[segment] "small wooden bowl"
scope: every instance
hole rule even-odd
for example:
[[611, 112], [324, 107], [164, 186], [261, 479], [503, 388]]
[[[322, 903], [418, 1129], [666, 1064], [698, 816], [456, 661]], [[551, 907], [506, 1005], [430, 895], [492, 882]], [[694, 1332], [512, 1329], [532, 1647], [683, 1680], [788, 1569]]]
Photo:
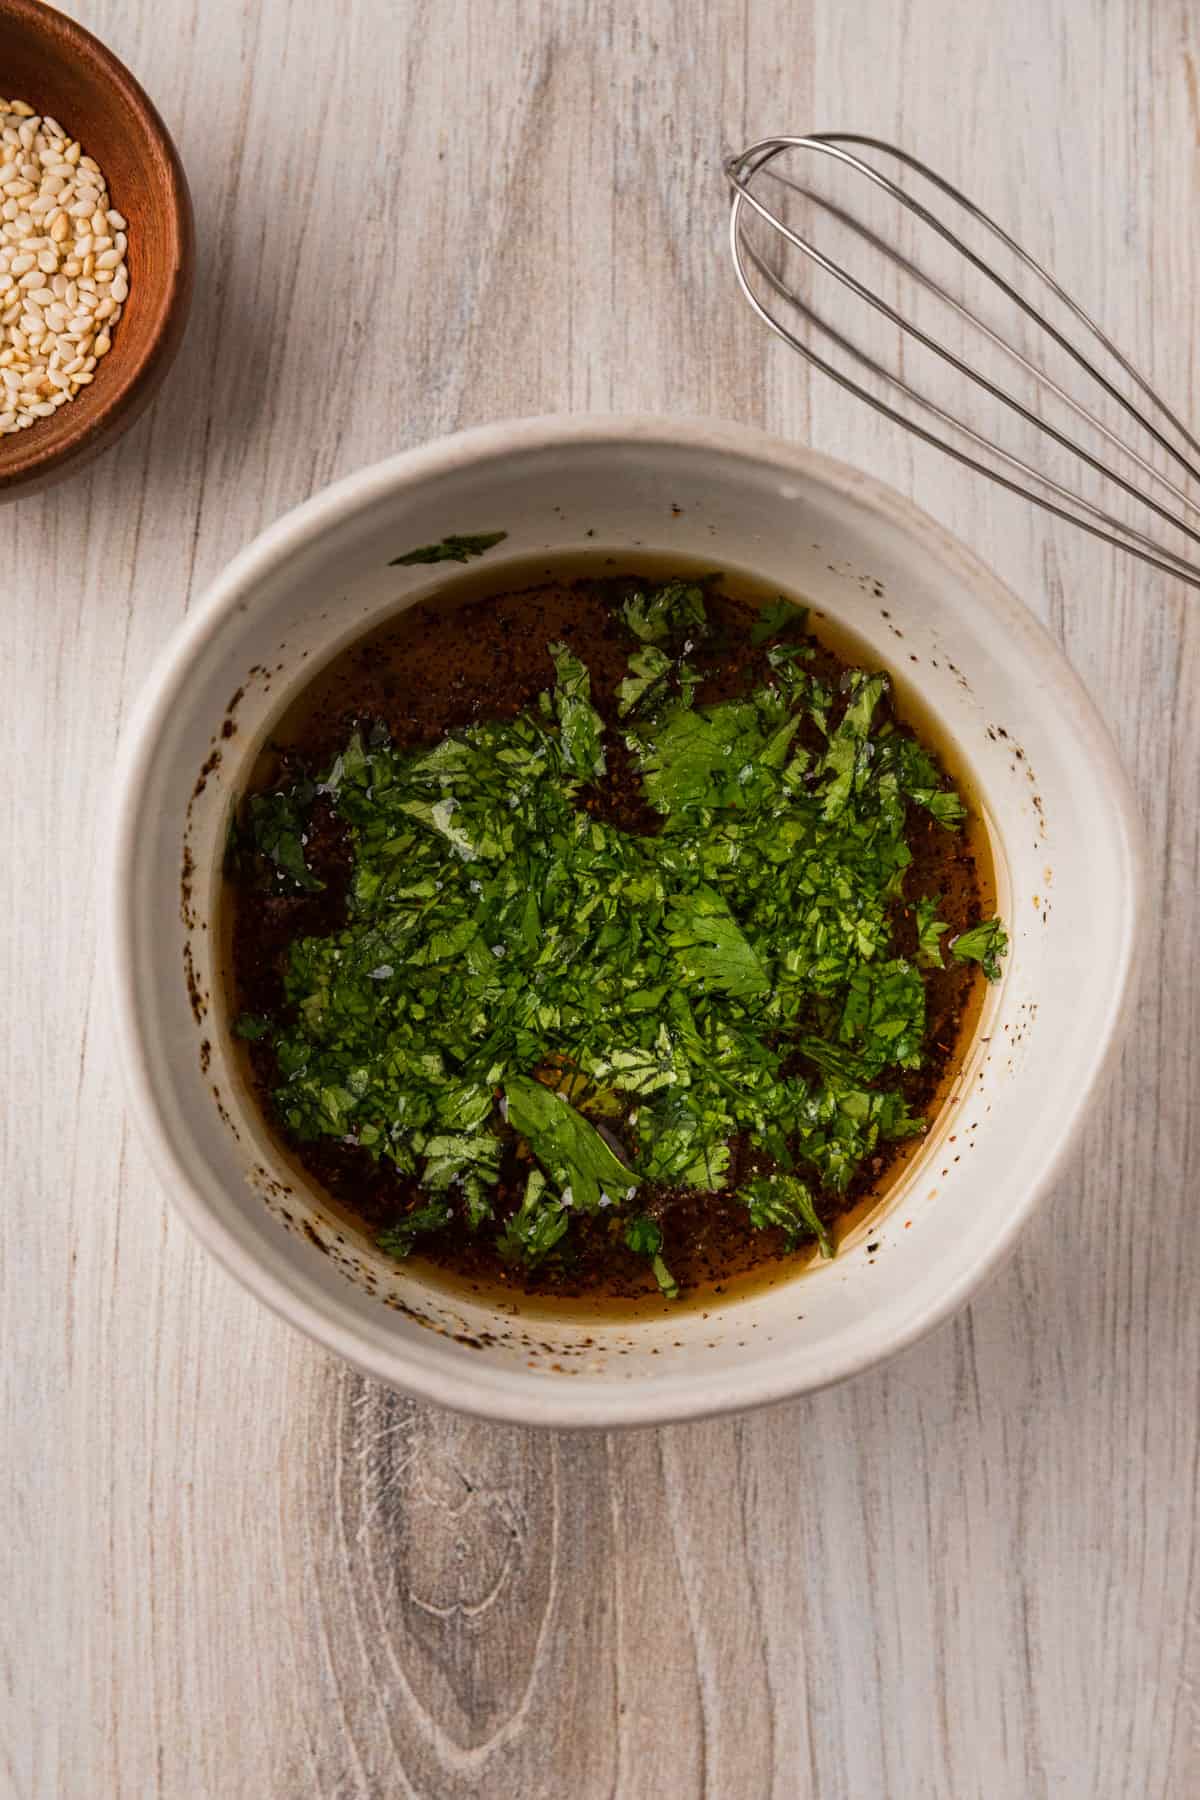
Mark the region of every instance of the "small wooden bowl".
[[129, 293], [108, 354], [99, 359], [92, 384], [53, 415], [18, 433], [0, 437], [0, 501], [23, 496], [77, 470], [117, 439], [145, 408], [165, 374], [181, 342], [189, 311], [194, 273], [194, 231], [190, 196], [179, 156], [152, 102], [123, 65], [83, 27], [37, 0], [0, 0], [0, 99], [27, 101], [40, 114], [52, 116], [98, 163], [107, 180], [111, 204], [127, 218]]

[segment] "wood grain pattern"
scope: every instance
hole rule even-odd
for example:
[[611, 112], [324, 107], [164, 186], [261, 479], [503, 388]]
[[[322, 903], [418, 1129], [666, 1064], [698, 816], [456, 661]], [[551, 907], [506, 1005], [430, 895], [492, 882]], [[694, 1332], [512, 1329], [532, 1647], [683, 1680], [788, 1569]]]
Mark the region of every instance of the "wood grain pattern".
[[[81, 479], [0, 513], [0, 917], [0, 1319], [0, 1792], [6, 1796], [349, 1800], [379, 1796], [899, 1800], [1182, 1799], [1200, 1792], [1200, 1248], [1195, 1199], [1200, 1183], [1200, 606], [1179, 589], [974, 482], [821, 384], [745, 315], [724, 262], [721, 154], [768, 130], [841, 127], [893, 134], [963, 184], [1053, 265], [1192, 420], [1200, 419], [1200, 15], [1188, 0], [995, 1], [741, 0], [368, 0], [321, 8], [282, 1], [92, 0], [71, 7], [142, 79], [176, 136], [195, 192], [200, 257], [194, 322], [174, 373], [146, 420]], [[891, 479], [963, 535], [1053, 627], [1109, 718], [1140, 789], [1151, 849], [1146, 982], [1119, 1080], [1015, 1259], [966, 1315], [892, 1365], [841, 1390], [737, 1421], [608, 1438], [498, 1430], [410, 1404], [343, 1369], [257, 1309], [184, 1237], [125, 1123], [96, 948], [106, 784], [121, 723], [158, 649], [211, 575], [263, 523], [334, 476], [429, 434], [503, 414], [585, 407], [726, 413], [805, 439]]]

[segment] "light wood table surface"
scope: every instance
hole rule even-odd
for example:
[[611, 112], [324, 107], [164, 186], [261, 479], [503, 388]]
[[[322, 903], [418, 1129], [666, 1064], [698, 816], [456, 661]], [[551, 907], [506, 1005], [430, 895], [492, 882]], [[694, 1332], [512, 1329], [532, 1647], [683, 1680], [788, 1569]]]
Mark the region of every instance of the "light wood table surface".
[[[150, 416], [101, 463], [67, 486], [0, 512], [0, 1795], [79, 1800], [343, 1800], [389, 1796], [651, 1800], [919, 1800], [1146, 1800], [1200, 1795], [1200, 921], [1200, 600], [950, 467], [843, 399], [758, 329], [736, 298], [723, 247], [722, 154], [767, 131], [861, 128], [899, 139], [968, 188], [1054, 265], [1189, 418], [1200, 419], [1200, 8], [1186, 0], [640, 0], [95, 0], [70, 6], [137, 71], [176, 133], [197, 201], [200, 259], [197, 307], [181, 360]], [[335, 476], [430, 435], [497, 416], [582, 408], [688, 412], [746, 419], [856, 462], [908, 492], [968, 541], [1048, 622], [1111, 722], [1145, 808], [1151, 855], [1145, 986], [1118, 1079], [1016, 1258], [953, 1326], [847, 1388], [739, 1420], [623, 1436], [539, 1435], [439, 1414], [361, 1379], [269, 1317], [207, 1261], [172, 1215], [125, 1117], [99, 950], [104, 813], [121, 725], [158, 651], [211, 577], [261, 526]]]

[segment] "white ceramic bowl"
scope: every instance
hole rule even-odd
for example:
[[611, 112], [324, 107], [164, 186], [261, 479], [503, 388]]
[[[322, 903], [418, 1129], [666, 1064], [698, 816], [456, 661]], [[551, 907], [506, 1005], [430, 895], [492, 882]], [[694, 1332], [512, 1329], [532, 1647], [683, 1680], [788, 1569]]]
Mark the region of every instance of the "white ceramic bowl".
[[[119, 1040], [134, 1109], [164, 1183], [202, 1242], [262, 1301], [363, 1370], [422, 1397], [496, 1418], [557, 1426], [633, 1424], [694, 1417], [798, 1394], [866, 1369], [947, 1318], [1001, 1261], [1059, 1166], [1112, 1050], [1129, 992], [1139, 897], [1139, 834], [1128, 787], [1105, 730], [1075, 675], [1037, 621], [965, 549], [900, 496], [849, 468], [738, 426], [664, 419], [558, 417], [489, 426], [413, 450], [339, 482], [275, 524], [230, 564], [172, 641], [128, 728], [121, 765], [111, 863], [111, 949]], [[883, 664], [914, 674], [981, 797], [998, 854], [1001, 906], [1013, 938], [1003, 982], [993, 990], [959, 1096], [865, 1230], [855, 1232], [835, 1260], [728, 1305], [608, 1325], [524, 1318], [451, 1296], [384, 1258], [329, 1212], [274, 1149], [237, 1079], [213, 961], [219, 862], [231, 807], [262, 735], [310, 671], [370, 622], [438, 588], [447, 566], [389, 569], [389, 559], [416, 544], [503, 527], [508, 539], [488, 556], [492, 570], [541, 551], [652, 549], [751, 572], [795, 591], [853, 627]], [[235, 733], [221, 736], [231, 702]]]

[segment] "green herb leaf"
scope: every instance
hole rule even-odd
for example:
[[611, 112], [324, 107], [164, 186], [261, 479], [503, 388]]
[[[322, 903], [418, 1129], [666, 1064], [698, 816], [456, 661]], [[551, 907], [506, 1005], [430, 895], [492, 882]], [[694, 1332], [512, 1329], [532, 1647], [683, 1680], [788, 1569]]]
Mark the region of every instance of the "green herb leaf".
[[1000, 958], [1007, 954], [1009, 939], [1002, 923], [998, 918], [992, 918], [977, 925], [958, 935], [951, 943], [951, 953], [959, 961], [973, 960], [980, 963], [988, 980], [994, 982], [1001, 978]]
[[673, 643], [686, 653], [687, 641], [696, 642], [708, 634], [708, 625], [703, 586], [695, 582], [672, 581], [650, 591], [637, 591], [624, 602], [622, 613], [629, 630], [644, 643], [656, 644]]
[[724, 1186], [730, 1160], [728, 1143], [733, 1115], [722, 1097], [721, 1102], [706, 1102], [675, 1097], [647, 1110], [639, 1120], [646, 1146], [640, 1166], [647, 1179], [669, 1185], [717, 1191]]
[[937, 917], [941, 896], [935, 895], [917, 900], [914, 908], [918, 935], [917, 963], [922, 968], [940, 969], [944, 966], [939, 938], [949, 929], [948, 924]]
[[901, 958], [878, 965], [862, 964], [853, 973], [847, 986], [838, 1035], [839, 1043], [852, 1045], [860, 1063], [872, 1075], [878, 1074], [887, 1064], [918, 1068], [925, 1023], [925, 989], [917, 970]]
[[293, 889], [309, 892], [320, 891], [324, 885], [308, 868], [304, 850], [307, 820], [316, 791], [312, 782], [300, 782], [288, 791], [252, 795], [246, 805], [246, 834], [254, 849], [274, 865], [283, 884]]
[[806, 630], [810, 610], [781, 596], [776, 601], [764, 607], [750, 634], [751, 644], [756, 647], [768, 642], [790, 629]]
[[439, 1199], [420, 1206], [396, 1224], [379, 1232], [376, 1242], [387, 1254], [402, 1260], [411, 1253], [419, 1237], [445, 1228], [452, 1220], [452, 1207], [446, 1199]]
[[856, 796], [870, 783], [871, 775], [872, 747], [869, 740], [870, 723], [875, 710], [889, 685], [886, 675], [855, 671], [850, 676], [847, 705], [841, 721], [830, 742], [823, 767], [831, 777], [825, 788], [823, 816], [826, 821], [839, 820]]
[[480, 556], [507, 537], [506, 530], [487, 533], [458, 535], [453, 534], [435, 544], [419, 547], [393, 559], [388, 566], [406, 566], [438, 563], [448, 561], [463, 563]]
[[756, 767], [771, 737], [762, 713], [750, 702], [731, 702], [702, 710], [679, 705], [649, 726], [638, 728], [630, 741], [640, 764], [647, 796], [654, 807], [671, 819], [673, 828], [687, 823], [679, 816], [705, 809], [747, 808], [757, 796], [755, 781]]
[[956, 793], [950, 790], [932, 791], [918, 789], [913, 791], [912, 798], [922, 805], [942, 824], [954, 829], [968, 817], [966, 805]]
[[235, 1021], [232, 1028], [235, 1036], [247, 1041], [258, 1041], [268, 1036], [272, 1029], [272, 1021], [265, 1016], [242, 1012]]
[[511, 1074], [506, 1081], [509, 1124], [526, 1140], [566, 1203], [584, 1212], [594, 1212], [604, 1204], [621, 1204], [639, 1184], [641, 1178], [619, 1160], [594, 1128], [560, 1094], [527, 1077]]
[[557, 676], [553, 699], [554, 708], [560, 723], [564, 763], [585, 781], [601, 776], [605, 770], [605, 757], [602, 743], [603, 723], [590, 702], [590, 675], [584, 664], [562, 642], [549, 645]]
[[793, 1175], [777, 1173], [767, 1176], [755, 1176], [738, 1194], [748, 1207], [752, 1222], [757, 1228], [778, 1227], [787, 1234], [787, 1248], [791, 1248], [802, 1238], [810, 1236], [817, 1238], [821, 1256], [830, 1260], [835, 1254], [835, 1246], [830, 1232], [818, 1215], [811, 1191], [805, 1183]]
[[650, 1259], [653, 1272], [659, 1287], [666, 1298], [673, 1299], [678, 1297], [679, 1287], [662, 1258], [663, 1237], [661, 1228], [655, 1220], [644, 1214], [631, 1217], [626, 1223], [624, 1229], [624, 1241], [629, 1249]]
[[497, 1242], [499, 1253], [506, 1262], [536, 1267], [564, 1236], [570, 1223], [570, 1212], [547, 1191], [546, 1178], [539, 1169], [532, 1169], [529, 1174], [521, 1207], [506, 1222]]
[[877, 766], [880, 777], [891, 775], [902, 794], [931, 813], [940, 823], [950, 829], [956, 829], [967, 816], [967, 808], [957, 793], [945, 785], [943, 773], [933, 759], [912, 737], [899, 733], [891, 733], [879, 744], [877, 750]]
[[723, 900], [711, 887], [703, 886], [679, 896], [666, 917], [668, 941], [686, 978], [725, 992], [737, 998], [747, 998], [769, 990], [770, 979]]
[[623, 717], [644, 705], [657, 690], [673, 666], [670, 657], [653, 645], [647, 644], [629, 657], [630, 674], [621, 681], [618, 688], [618, 712]]

